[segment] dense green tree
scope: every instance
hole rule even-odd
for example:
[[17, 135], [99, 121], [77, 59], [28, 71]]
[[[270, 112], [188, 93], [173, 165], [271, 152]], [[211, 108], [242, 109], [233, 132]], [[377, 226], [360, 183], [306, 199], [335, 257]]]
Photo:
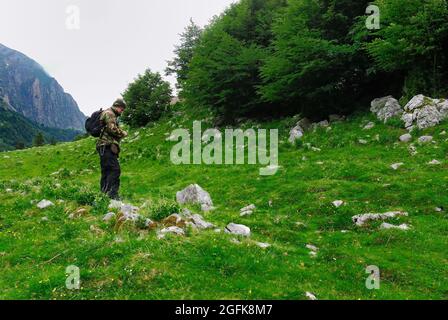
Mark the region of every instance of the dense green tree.
[[242, 0], [241, 2], [232, 6], [222, 15], [215, 18], [211, 25], [206, 28], [196, 49], [191, 63], [187, 81], [184, 88], [187, 99], [195, 104], [211, 107], [228, 121], [232, 121], [235, 117], [252, 113], [259, 113], [268, 108], [269, 104], [263, 101], [257, 92], [257, 88], [262, 82], [260, 76], [260, 69], [262, 62], [269, 54], [269, 45], [272, 38], [271, 25], [276, 15], [286, 2], [282, 0]]
[[404, 100], [418, 93], [436, 96], [448, 95], [448, 17], [447, 0], [378, 0], [372, 3], [380, 7], [380, 30], [369, 30], [366, 25], [366, 9], [371, 4], [371, 0], [287, 0], [242, 0], [214, 19], [205, 29], [193, 53], [184, 85], [185, 98], [195, 105], [208, 106], [229, 121], [237, 117], [264, 114], [292, 114], [299, 113], [315, 119], [322, 118], [332, 113], [348, 114], [359, 109], [368, 108], [372, 99], [386, 95], [393, 95]]
[[20, 150], [25, 149], [26, 146], [24, 141], [22, 140], [18, 140], [20, 141], [16, 141], [14, 146], [16, 150]]
[[165, 113], [169, 111], [172, 94], [172, 90], [169, 83], [163, 80], [160, 73], [154, 73], [147, 69], [143, 74], [138, 76], [133, 83], [131, 83], [123, 94], [124, 99], [127, 101], [128, 106], [123, 115], [123, 121], [133, 127], [139, 127], [146, 126], [148, 123], [156, 121]]
[[38, 132], [34, 138], [33, 141], [33, 146], [35, 147], [39, 147], [44, 145], [45, 143], [45, 139], [43, 134], [41, 133], [43, 132]]
[[267, 58], [262, 70], [264, 83], [259, 90], [266, 100], [280, 105], [287, 110], [294, 112], [299, 112], [310, 117], [319, 118], [332, 113], [348, 113], [361, 105], [368, 103], [378, 92], [384, 81], [379, 82], [377, 77], [368, 73], [370, 62], [363, 48], [354, 41], [352, 33], [357, 21], [357, 17], [363, 16], [368, 5], [369, 1], [336, 0], [318, 0], [314, 1], [300, 0], [291, 0], [287, 9], [281, 17], [273, 26], [275, 37], [273, 44], [273, 53]]
[[176, 46], [174, 51], [175, 55], [172, 61], [168, 61], [168, 66], [166, 70], [166, 75], [176, 75], [177, 83], [176, 85], [178, 89], [182, 89], [183, 85], [188, 78], [189, 65], [193, 57], [194, 51], [198, 44], [203, 30], [190, 19], [190, 24], [186, 27], [184, 32], [180, 35], [181, 37], [181, 41], [180, 45]]
[[448, 6], [446, 0], [378, 0], [374, 3], [381, 9], [381, 28], [373, 36], [368, 38], [366, 47], [375, 63], [375, 69], [391, 73], [400, 72], [404, 74], [406, 78], [403, 87], [404, 94], [407, 98], [420, 93], [436, 96], [448, 93], [448, 61], [447, 57], [448, 43]]

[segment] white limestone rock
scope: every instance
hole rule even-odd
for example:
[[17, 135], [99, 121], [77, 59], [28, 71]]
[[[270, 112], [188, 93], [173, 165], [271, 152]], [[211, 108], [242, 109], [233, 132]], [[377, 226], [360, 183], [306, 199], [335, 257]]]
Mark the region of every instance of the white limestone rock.
[[176, 193], [176, 198], [178, 203], [182, 205], [190, 203], [197, 204], [201, 205], [201, 211], [208, 211], [213, 210], [213, 203], [209, 193], [203, 189], [197, 184], [192, 184], [183, 190]]
[[387, 96], [385, 97], [376, 99], [371, 102], [371, 112], [375, 114], [379, 120], [386, 122], [389, 119], [393, 117], [398, 116], [403, 114], [403, 109], [397, 100], [391, 96]]
[[249, 237], [251, 233], [251, 232], [250, 228], [244, 225], [232, 223], [228, 224], [225, 230], [226, 233], [228, 233], [241, 236]]
[[407, 217], [408, 213], [407, 212], [397, 211], [393, 211], [391, 212], [387, 212], [382, 214], [378, 213], [370, 213], [358, 215], [352, 217], [352, 221], [358, 226], [361, 227], [365, 225], [367, 223], [371, 221], [385, 220], [398, 217]]
[[40, 201], [37, 205], [38, 208], [42, 210], [55, 205], [52, 202], [48, 200], [43, 199], [45, 200]]

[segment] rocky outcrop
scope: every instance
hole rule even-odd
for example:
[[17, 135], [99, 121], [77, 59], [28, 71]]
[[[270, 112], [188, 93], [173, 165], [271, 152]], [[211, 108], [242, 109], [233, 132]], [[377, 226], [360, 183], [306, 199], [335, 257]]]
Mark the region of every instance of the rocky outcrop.
[[201, 211], [210, 211], [214, 209], [212, 200], [209, 193], [196, 184], [192, 184], [183, 190], [176, 193], [176, 198], [177, 202], [182, 205], [190, 203], [191, 204], [197, 204], [201, 205]]
[[438, 125], [442, 121], [448, 118], [448, 100], [444, 99], [433, 99], [420, 94], [421, 95], [414, 96], [403, 109], [397, 100], [391, 96], [376, 99], [371, 102], [371, 112], [375, 114], [379, 120], [386, 122], [389, 119], [396, 116], [401, 116], [401, 119], [404, 123], [405, 128], [411, 131], [416, 127], [419, 129], [424, 129]]
[[37, 207], [42, 210], [52, 206], [54, 206], [54, 204], [50, 201], [45, 199], [41, 201], [37, 204]]
[[413, 97], [404, 108], [404, 114], [402, 115], [402, 119], [405, 123], [405, 127], [410, 130], [415, 126], [420, 129], [424, 129], [438, 125], [444, 119], [448, 118], [448, 101], [444, 99], [434, 99], [427, 97], [423, 95], [418, 95]]
[[379, 120], [386, 122], [391, 118], [403, 114], [403, 110], [399, 103], [396, 99], [391, 96], [376, 99], [371, 102], [371, 112], [375, 114]]
[[231, 223], [229, 224], [228, 224], [225, 230], [226, 233], [230, 233], [231, 234], [240, 236], [249, 237], [251, 233], [251, 232], [250, 228], [244, 225], [232, 223]]
[[353, 215], [352, 220], [356, 225], [360, 227], [371, 221], [384, 220], [385, 220], [398, 217], [408, 217], [408, 212], [395, 211], [393, 212], [389, 212], [381, 214], [377, 213], [373, 214], [374, 213], [370, 213], [359, 215], [354, 216]]
[[20, 52], [10, 49], [0, 44], [0, 101], [4, 102], [10, 110], [15, 111], [29, 119], [45, 126], [55, 128], [84, 130], [85, 115], [80, 111], [77, 104], [71, 95], [67, 94], [55, 79], [48, 75], [40, 65]]

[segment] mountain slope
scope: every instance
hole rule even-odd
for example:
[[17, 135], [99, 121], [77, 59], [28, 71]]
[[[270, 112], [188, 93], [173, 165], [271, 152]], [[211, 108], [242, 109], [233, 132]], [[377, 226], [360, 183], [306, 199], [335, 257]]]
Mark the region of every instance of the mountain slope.
[[79, 109], [77, 104], [71, 95], [67, 94], [55, 79], [49, 76], [40, 65], [33, 60], [21, 53], [0, 44], [0, 100], [3, 100], [9, 107], [33, 121], [46, 126], [55, 128], [84, 130], [84, 125], [85, 117]]
[[[166, 140], [173, 130], [181, 127], [191, 129], [193, 119], [209, 119], [209, 113], [183, 108], [153, 126], [131, 132], [122, 147], [122, 194], [125, 201], [142, 207], [141, 214], [145, 215], [145, 205], [175, 199], [176, 192], [195, 182], [210, 193], [217, 210], [202, 215], [222, 230], [230, 222], [240, 223], [252, 228], [250, 238], [240, 238], [212, 230], [198, 232], [191, 230], [183, 237], [169, 236], [162, 240], [157, 239], [156, 232], [138, 228], [131, 224], [121, 225], [102, 221], [109, 202], [98, 194], [99, 168], [94, 139], [0, 154], [0, 209], [0, 298], [21, 299], [306, 299], [305, 292], [311, 292], [321, 299], [448, 299], [446, 247], [448, 230], [447, 211], [437, 212], [434, 207], [448, 208], [447, 181], [447, 139], [442, 132], [448, 130], [448, 123], [412, 135], [418, 154], [411, 155], [408, 145], [397, 140], [406, 130], [376, 121], [372, 115], [356, 116], [345, 121], [331, 124], [332, 129], [306, 133], [302, 144], [292, 146], [286, 143], [293, 119], [259, 124], [261, 128], [280, 128], [279, 172], [275, 176], [260, 177], [257, 165], [173, 165], [170, 160], [170, 151], [175, 143]], [[407, 211], [409, 216], [387, 221], [395, 225], [406, 223], [412, 227], [409, 231], [379, 229], [379, 221], [362, 228], [354, 225], [351, 216], [371, 212], [386, 212], [393, 210]], [[71, 265], [79, 266], [81, 274], [81, 290], [66, 290], [66, 268]], [[366, 267], [377, 265], [381, 272], [381, 290], [367, 290], [366, 285]], [[252, 203], [258, 207], [251, 216], [240, 217], [240, 208]], [[35, 203], [45, 198], [56, 203], [51, 209], [39, 210]], [[435, 143], [418, 145], [415, 140], [422, 134], [433, 135]], [[371, 131], [361, 129], [369, 120], [377, 123]], [[316, 256], [311, 255], [307, 243], [319, 247]], [[272, 244], [268, 249], [258, 248], [256, 241]], [[87, 210], [78, 217], [69, 216], [80, 208]], [[390, 166], [398, 161], [405, 164], [395, 171]], [[346, 203], [338, 208], [331, 204], [337, 199]], [[257, 123], [245, 123], [242, 128], [256, 127]], [[211, 122], [203, 122], [203, 129], [213, 126]], [[427, 164], [434, 159], [441, 161], [440, 165]], [[307, 147], [308, 143], [322, 151]]]
[[48, 128], [33, 122], [20, 114], [10, 110], [1, 100], [0, 103], [0, 151], [13, 150], [15, 149], [17, 145], [23, 143], [25, 147], [31, 146], [34, 138], [39, 132], [42, 132], [47, 143], [54, 141], [71, 141], [78, 135], [82, 133], [79, 131], [67, 129]]

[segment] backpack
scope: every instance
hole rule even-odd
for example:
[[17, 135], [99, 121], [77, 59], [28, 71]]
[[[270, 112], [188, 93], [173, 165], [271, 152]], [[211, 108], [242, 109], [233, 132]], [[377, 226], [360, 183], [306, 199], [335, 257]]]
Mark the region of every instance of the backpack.
[[85, 128], [87, 132], [88, 133], [92, 136], [97, 138], [100, 137], [103, 131], [104, 125], [100, 119], [103, 112], [102, 108], [100, 110], [93, 113], [90, 118], [87, 119], [85, 123]]

